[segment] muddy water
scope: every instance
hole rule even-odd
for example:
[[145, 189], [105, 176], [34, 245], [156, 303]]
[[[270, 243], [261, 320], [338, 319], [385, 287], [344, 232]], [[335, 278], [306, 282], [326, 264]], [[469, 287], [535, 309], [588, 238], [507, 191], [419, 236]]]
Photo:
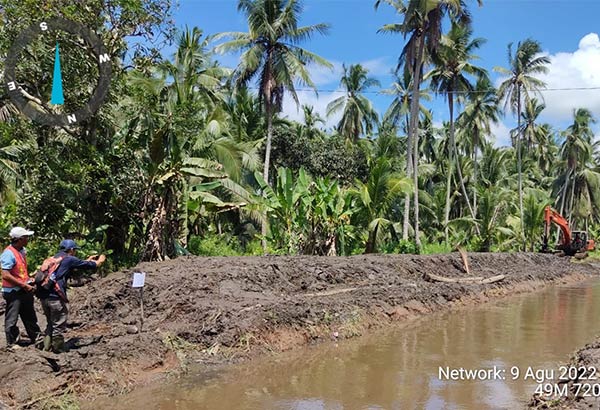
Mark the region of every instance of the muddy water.
[[[600, 280], [573, 285], [555, 286], [535, 294], [514, 297], [497, 302], [430, 316], [384, 333], [307, 349], [257, 361], [217, 374], [203, 374], [178, 381], [176, 385], [164, 386], [141, 390], [115, 401], [94, 403], [93, 409], [186, 409], [231, 410], [235, 409], [286, 410], [466, 409], [520, 409], [537, 386], [536, 381], [524, 378], [528, 366], [533, 370], [556, 369], [556, 363], [564, 363], [575, 350], [593, 340], [600, 331]], [[439, 368], [491, 369], [495, 367], [506, 372], [499, 375], [507, 380], [454, 381], [440, 380]], [[520, 373], [516, 380], [512, 380], [511, 369], [518, 368]]]

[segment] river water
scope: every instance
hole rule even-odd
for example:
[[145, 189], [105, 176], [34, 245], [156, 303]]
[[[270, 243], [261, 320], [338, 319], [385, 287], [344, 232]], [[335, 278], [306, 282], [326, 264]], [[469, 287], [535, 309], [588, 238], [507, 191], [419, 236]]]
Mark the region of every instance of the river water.
[[[384, 332], [337, 343], [333, 342], [269, 358], [258, 359], [216, 374], [202, 373], [179, 380], [174, 384], [143, 389], [115, 400], [95, 402], [90, 408], [96, 409], [183, 410], [201, 409], [220, 410], [248, 409], [269, 410], [506, 409], [522, 408], [539, 384], [526, 376], [527, 371], [557, 370], [557, 364], [566, 363], [575, 350], [594, 340], [600, 332], [600, 281], [594, 280], [571, 285], [552, 286], [538, 293], [516, 296], [492, 303], [431, 315]], [[496, 369], [497, 373], [482, 380], [448, 380], [439, 368], [481, 370]]]

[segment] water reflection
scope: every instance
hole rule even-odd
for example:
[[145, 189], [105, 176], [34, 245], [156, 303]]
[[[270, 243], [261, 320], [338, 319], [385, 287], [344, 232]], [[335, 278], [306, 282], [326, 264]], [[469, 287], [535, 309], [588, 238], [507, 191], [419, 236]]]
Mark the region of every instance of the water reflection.
[[[185, 379], [176, 386], [158, 387], [136, 392], [119, 400], [93, 403], [89, 408], [190, 410], [195, 409], [226, 410], [239, 409], [278, 410], [457, 409], [512, 409], [521, 407], [535, 389], [536, 381], [522, 379], [527, 366], [537, 369], [554, 369], [557, 362], [565, 362], [574, 350], [593, 340], [600, 331], [600, 322], [597, 318], [600, 307], [600, 281], [593, 281], [574, 286], [554, 287], [536, 294], [516, 297], [499, 302], [428, 317], [386, 333], [319, 347], [248, 363], [211, 379], [201, 376]], [[450, 381], [438, 379], [439, 366], [453, 368], [490, 369], [495, 366], [506, 370], [506, 380]], [[521, 374], [517, 380], [511, 380], [511, 366], [519, 366]]]

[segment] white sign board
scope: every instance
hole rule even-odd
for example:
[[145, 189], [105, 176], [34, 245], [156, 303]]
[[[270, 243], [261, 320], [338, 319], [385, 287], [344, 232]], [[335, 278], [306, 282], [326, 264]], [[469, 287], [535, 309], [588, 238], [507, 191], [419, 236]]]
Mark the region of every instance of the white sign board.
[[133, 275], [133, 281], [132, 286], [133, 288], [137, 288], [144, 287], [146, 273], [144, 272], [134, 272]]

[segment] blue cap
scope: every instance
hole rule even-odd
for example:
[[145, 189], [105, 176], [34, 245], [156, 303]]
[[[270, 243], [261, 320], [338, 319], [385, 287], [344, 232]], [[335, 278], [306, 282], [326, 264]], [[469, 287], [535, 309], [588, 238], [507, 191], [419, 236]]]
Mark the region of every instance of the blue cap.
[[62, 240], [59, 247], [60, 247], [60, 249], [68, 250], [73, 249], [80, 249], [80, 248], [76, 243], [74, 240], [68, 239], [64, 239], [66, 240]]

